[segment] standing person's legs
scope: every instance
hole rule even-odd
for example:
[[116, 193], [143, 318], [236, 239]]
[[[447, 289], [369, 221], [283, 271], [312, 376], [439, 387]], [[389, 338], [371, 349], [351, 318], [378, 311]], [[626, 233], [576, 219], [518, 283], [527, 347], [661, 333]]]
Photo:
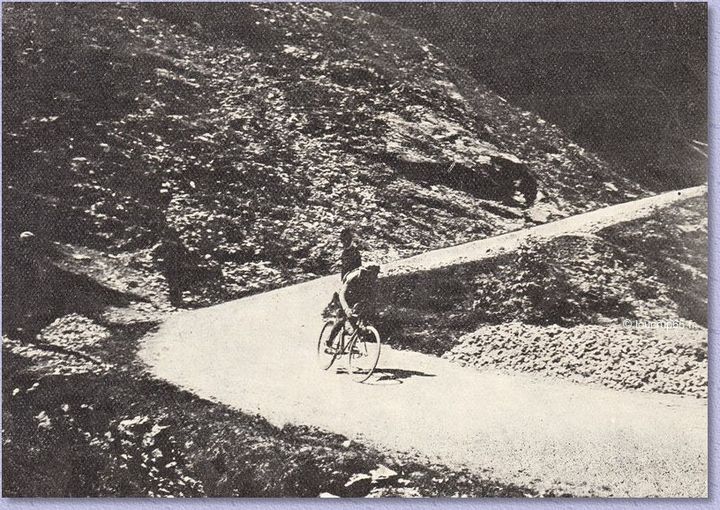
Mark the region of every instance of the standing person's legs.
[[170, 303], [175, 307], [182, 305], [182, 288], [180, 284], [178, 264], [175, 256], [168, 262], [166, 269], [166, 279], [168, 288]]

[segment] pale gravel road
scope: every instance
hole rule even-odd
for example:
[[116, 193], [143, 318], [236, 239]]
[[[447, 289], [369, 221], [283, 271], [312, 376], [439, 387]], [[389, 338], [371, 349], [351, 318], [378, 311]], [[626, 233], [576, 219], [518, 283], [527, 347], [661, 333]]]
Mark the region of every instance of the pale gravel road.
[[[157, 332], [145, 339], [139, 355], [155, 375], [205, 397], [263, 416], [278, 426], [288, 423], [312, 425], [353, 438], [388, 451], [407, 452], [458, 468], [463, 466], [501, 480], [544, 489], [551, 487], [578, 495], [694, 497], [707, 496], [707, 401], [676, 396], [620, 391], [533, 376], [473, 370], [432, 356], [383, 348], [379, 376], [362, 385], [351, 382], [345, 375], [320, 371], [315, 365], [315, 341], [321, 324], [320, 313], [337, 283], [337, 276], [324, 278], [200, 310], [175, 314]], [[654, 210], [706, 192], [705, 186], [660, 195], [583, 214], [552, 223], [406, 259], [384, 267], [385, 274], [419, 270], [484, 258], [513, 248], [529, 236], [544, 238], [570, 233], [589, 233], [612, 224], [644, 216]]]

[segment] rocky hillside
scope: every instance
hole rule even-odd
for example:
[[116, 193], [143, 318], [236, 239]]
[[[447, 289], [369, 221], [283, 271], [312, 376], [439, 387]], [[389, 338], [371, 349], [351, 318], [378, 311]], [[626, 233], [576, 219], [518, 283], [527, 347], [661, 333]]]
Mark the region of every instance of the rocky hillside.
[[[636, 197], [645, 191], [617, 174], [605, 162], [568, 140], [559, 129], [531, 113], [517, 109], [449, 63], [442, 51], [417, 35], [355, 5], [159, 4], [7, 4], [3, 6], [3, 222], [5, 279], [12, 278], [18, 263], [17, 235], [25, 230], [86, 258], [101, 254], [160, 283], [162, 232], [177, 231], [181, 248], [180, 277], [187, 304], [210, 303], [332, 272], [338, 256], [337, 234], [344, 225], [354, 225], [369, 258], [384, 261], [509, 230]], [[108, 282], [123, 289], [128, 282]]]
[[556, 123], [575, 141], [622, 166], [628, 176], [656, 190], [682, 188], [704, 183], [707, 179], [707, 4], [699, 2], [578, 3], [574, 2], [443, 3], [427, 2], [407, 4], [389, 2], [371, 4], [370, 9], [418, 31], [443, 49], [475, 77], [518, 106], [537, 112], [549, 121]]

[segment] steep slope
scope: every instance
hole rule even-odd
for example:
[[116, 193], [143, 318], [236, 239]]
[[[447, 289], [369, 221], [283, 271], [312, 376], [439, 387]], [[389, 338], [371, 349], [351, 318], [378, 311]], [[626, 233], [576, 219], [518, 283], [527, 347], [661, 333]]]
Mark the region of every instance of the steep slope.
[[573, 140], [622, 166], [627, 175], [655, 190], [676, 189], [707, 182], [707, 4], [700, 2], [675, 3], [667, 2], [603, 3], [556, 2], [454, 3], [419, 2], [410, 4], [383, 2], [367, 4], [366, 8], [395, 20], [400, 24], [415, 29], [442, 48], [475, 77], [518, 106], [534, 111], [560, 126]]
[[30, 229], [45, 239], [121, 255], [122, 262], [153, 276], [160, 270], [159, 240], [166, 225], [178, 232], [183, 249], [180, 277], [192, 303], [208, 303], [329, 273], [337, 257], [336, 237], [343, 224], [355, 225], [369, 258], [384, 261], [478, 238], [634, 198], [644, 191], [617, 174], [601, 160], [569, 141], [556, 127], [513, 107], [447, 62], [442, 52], [417, 36], [353, 5], [141, 4], [4, 5], [3, 50], [3, 197], [4, 275], [13, 275], [16, 234]]

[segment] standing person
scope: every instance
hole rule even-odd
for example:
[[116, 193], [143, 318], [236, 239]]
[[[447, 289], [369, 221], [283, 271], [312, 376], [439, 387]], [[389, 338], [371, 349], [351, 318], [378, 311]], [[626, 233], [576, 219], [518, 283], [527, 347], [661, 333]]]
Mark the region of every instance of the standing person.
[[345, 280], [346, 276], [352, 271], [360, 267], [362, 263], [360, 252], [353, 240], [353, 232], [349, 228], [345, 228], [341, 231], [340, 240], [343, 247], [341, 258], [341, 280]]
[[182, 294], [182, 288], [180, 282], [180, 269], [183, 248], [181, 239], [176, 231], [165, 223], [162, 233], [160, 259], [161, 265], [167, 282], [170, 302], [173, 306], [177, 307], [183, 305]]

